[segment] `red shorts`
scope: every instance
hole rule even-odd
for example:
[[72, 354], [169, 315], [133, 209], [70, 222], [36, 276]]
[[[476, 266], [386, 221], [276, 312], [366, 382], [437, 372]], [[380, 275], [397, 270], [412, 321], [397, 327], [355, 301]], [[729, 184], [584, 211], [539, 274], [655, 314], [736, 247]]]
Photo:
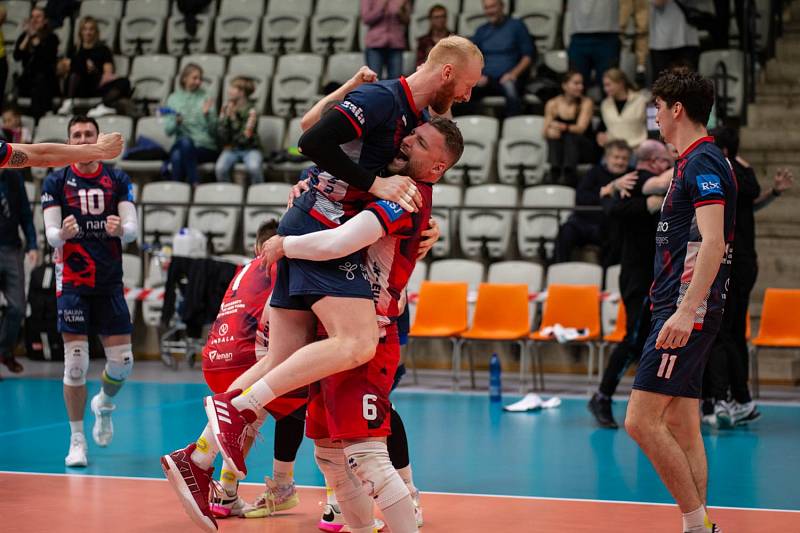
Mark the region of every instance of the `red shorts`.
[[[295, 412], [306, 404], [308, 400], [308, 387], [303, 387], [286, 394], [276, 399], [267, 405], [266, 410], [276, 419], [280, 419]], [[216, 394], [225, 392], [236, 379], [248, 369], [248, 367], [242, 367], [233, 369], [209, 371], [204, 370], [204, 377], [209, 388]]]
[[400, 357], [400, 347], [396, 328], [391, 328], [377, 346], [375, 357], [367, 363], [356, 368], [335, 374], [309, 386], [308, 408], [306, 423], [306, 435], [312, 439], [330, 438], [336, 440], [388, 436], [390, 432], [390, 405], [389, 398]]

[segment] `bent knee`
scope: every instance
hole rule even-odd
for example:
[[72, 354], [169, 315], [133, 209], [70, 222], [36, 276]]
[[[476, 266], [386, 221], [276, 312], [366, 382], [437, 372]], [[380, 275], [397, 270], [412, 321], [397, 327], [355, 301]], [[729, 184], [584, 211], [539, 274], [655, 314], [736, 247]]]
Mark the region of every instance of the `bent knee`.
[[348, 336], [343, 336], [339, 339], [342, 347], [342, 352], [348, 360], [351, 368], [359, 366], [368, 362], [374, 357], [378, 342], [378, 336], [365, 332], [366, 333]]

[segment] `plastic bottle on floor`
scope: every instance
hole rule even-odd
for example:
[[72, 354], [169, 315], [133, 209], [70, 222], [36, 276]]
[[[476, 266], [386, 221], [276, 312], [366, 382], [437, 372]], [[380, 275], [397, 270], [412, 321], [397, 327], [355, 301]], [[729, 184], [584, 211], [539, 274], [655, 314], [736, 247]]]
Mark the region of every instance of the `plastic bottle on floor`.
[[501, 364], [498, 356], [495, 352], [491, 357], [489, 371], [489, 393], [491, 402], [500, 402], [502, 399]]

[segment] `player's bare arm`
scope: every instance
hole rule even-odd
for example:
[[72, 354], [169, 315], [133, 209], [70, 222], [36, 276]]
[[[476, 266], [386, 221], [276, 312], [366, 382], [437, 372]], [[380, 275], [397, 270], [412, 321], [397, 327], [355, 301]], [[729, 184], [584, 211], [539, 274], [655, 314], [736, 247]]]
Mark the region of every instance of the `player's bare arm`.
[[15, 143], [8, 146], [13, 150], [6, 166], [8, 168], [43, 167], [58, 167], [76, 163], [115, 159], [122, 151], [124, 143], [122, 136], [118, 133], [99, 134], [97, 144], [71, 145], [56, 143], [22, 144]]

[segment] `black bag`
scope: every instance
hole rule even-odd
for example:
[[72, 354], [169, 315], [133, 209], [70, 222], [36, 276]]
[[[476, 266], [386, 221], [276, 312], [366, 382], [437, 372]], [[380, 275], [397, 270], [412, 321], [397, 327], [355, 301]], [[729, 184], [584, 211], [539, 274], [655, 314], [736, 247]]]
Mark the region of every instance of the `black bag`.
[[710, 12], [701, 10], [695, 7], [686, 5], [684, 2], [678, 0], [674, 0], [683, 13], [688, 24], [693, 26], [698, 29], [708, 31], [713, 33], [716, 25], [716, 19], [715, 14]]
[[62, 337], [57, 330], [57, 307], [55, 287], [55, 266], [49, 262], [45, 262], [32, 270], [28, 291], [28, 301], [30, 313], [25, 322], [25, 344], [28, 358], [38, 360], [64, 360], [64, 349]]

